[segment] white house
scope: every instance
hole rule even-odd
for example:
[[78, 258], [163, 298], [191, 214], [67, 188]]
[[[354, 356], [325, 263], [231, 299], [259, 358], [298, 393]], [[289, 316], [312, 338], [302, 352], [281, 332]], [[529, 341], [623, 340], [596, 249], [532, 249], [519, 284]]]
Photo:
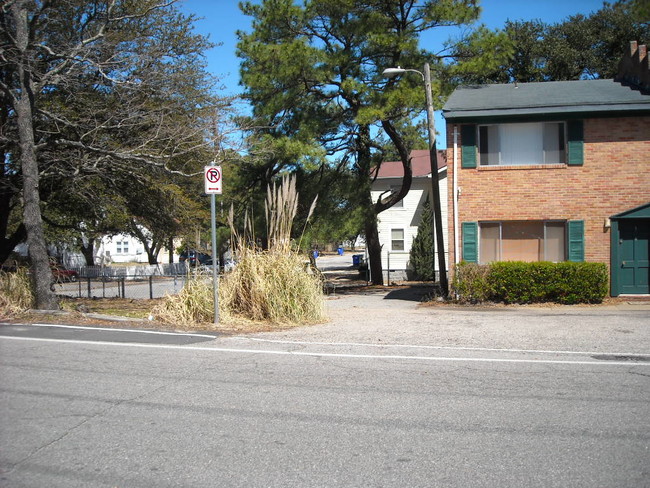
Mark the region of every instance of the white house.
[[106, 264], [113, 263], [123, 263], [127, 262], [148, 263], [148, 258], [142, 242], [134, 237], [124, 234], [118, 234], [111, 236], [106, 236], [102, 237], [99, 249], [96, 249], [96, 262], [99, 263], [103, 260]]
[[[419, 225], [423, 207], [428, 195], [432, 203], [431, 163], [428, 150], [415, 150], [410, 153], [413, 176], [411, 189], [401, 202], [378, 215], [379, 240], [382, 247], [382, 264], [385, 282], [389, 282], [408, 279], [410, 275], [409, 253]], [[399, 191], [403, 177], [403, 167], [400, 161], [382, 162], [377, 177], [372, 183], [371, 194], [374, 202], [387, 191]], [[445, 254], [448, 255], [447, 240], [447, 167], [445, 151], [438, 151], [437, 163], [445, 247]]]
[[[132, 236], [123, 234], [102, 237], [100, 245], [96, 252], [96, 263], [100, 264], [121, 263], [148, 263], [148, 257], [143, 244], [140, 240]], [[163, 247], [157, 259], [166, 261], [168, 252], [167, 248]], [[178, 255], [174, 252], [174, 262], [178, 262]]]

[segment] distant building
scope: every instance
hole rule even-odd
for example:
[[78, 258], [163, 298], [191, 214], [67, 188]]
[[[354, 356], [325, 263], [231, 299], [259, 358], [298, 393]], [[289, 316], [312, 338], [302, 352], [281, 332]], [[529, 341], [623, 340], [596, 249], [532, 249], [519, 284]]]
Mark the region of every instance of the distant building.
[[[405, 280], [411, 278], [411, 266], [409, 260], [410, 251], [419, 226], [423, 206], [427, 198], [432, 202], [431, 168], [429, 150], [413, 150], [410, 155], [413, 175], [411, 189], [404, 199], [394, 206], [379, 214], [378, 219], [379, 240], [382, 247], [381, 255], [385, 281]], [[386, 192], [399, 190], [404, 175], [402, 161], [390, 161], [381, 163], [376, 179], [372, 183], [371, 194], [374, 203]], [[447, 163], [445, 151], [438, 151], [437, 168], [441, 199], [445, 246], [447, 241]]]

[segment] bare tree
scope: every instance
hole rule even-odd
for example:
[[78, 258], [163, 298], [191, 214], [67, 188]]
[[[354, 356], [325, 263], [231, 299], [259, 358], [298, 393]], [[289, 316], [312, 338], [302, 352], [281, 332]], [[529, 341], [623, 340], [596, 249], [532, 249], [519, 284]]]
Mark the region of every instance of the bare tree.
[[13, 124], [18, 135], [18, 148], [10, 148], [8, 140], [2, 139], [6, 162], [11, 160], [13, 172], [22, 175], [23, 220], [32, 265], [37, 309], [55, 309], [57, 305], [49, 289], [51, 275], [44, 234], [41, 198], [55, 192], [53, 181], [67, 181], [67, 192], [83, 187], [88, 191], [88, 178], [99, 178], [113, 185], [125, 176], [145, 182], [144, 176], [157, 172], [182, 175], [195, 173], [202, 162], [197, 160], [197, 152], [211, 143], [206, 126], [214, 109], [212, 82], [205, 72], [202, 53], [209, 43], [191, 32], [192, 17], [183, 17], [173, 6], [174, 1], [142, 0], [135, 2], [124, 0], [1, 0], [0, 6], [0, 85], [9, 126]]

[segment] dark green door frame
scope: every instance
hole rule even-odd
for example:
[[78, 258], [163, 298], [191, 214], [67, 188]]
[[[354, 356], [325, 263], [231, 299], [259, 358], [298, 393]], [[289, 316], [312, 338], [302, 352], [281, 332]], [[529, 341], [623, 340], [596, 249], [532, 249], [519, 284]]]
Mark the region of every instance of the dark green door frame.
[[624, 213], [611, 217], [611, 259], [610, 263], [611, 271], [611, 296], [617, 296], [624, 294], [649, 294], [650, 290], [648, 283], [648, 242], [650, 231], [650, 203]]

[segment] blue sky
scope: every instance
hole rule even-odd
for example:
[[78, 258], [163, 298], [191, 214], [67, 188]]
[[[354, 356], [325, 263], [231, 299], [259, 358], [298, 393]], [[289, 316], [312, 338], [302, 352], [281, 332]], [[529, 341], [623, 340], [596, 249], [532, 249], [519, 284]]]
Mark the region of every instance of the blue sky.
[[[195, 24], [196, 32], [209, 36], [211, 41], [220, 44], [206, 53], [209, 71], [218, 76], [224, 86], [223, 95], [234, 95], [242, 93], [242, 88], [239, 84], [239, 60], [236, 55], [236, 30], [250, 31], [250, 18], [241, 13], [238, 6], [238, 0], [181, 0], [180, 7], [183, 12], [201, 17]], [[539, 19], [547, 23], [554, 23], [564, 20], [571, 15], [580, 14], [588, 15], [592, 12], [599, 10], [603, 5], [603, 0], [481, 0], [482, 15], [479, 21], [491, 28], [502, 28], [507, 20], [528, 20]], [[439, 29], [436, 33], [431, 33], [421, 37], [421, 45], [432, 51], [440, 49], [443, 41], [447, 39], [450, 32], [441, 33]], [[437, 113], [436, 127], [439, 133], [444, 129], [444, 122]], [[443, 137], [438, 140], [439, 145], [445, 141]]]
[[[223, 43], [206, 53], [209, 70], [220, 77], [225, 86], [225, 94], [232, 95], [241, 93], [241, 88], [238, 84], [239, 60], [236, 55], [236, 30], [250, 31], [250, 18], [240, 12], [237, 0], [181, 0], [180, 7], [186, 13], [191, 13], [204, 18], [196, 23], [196, 31], [205, 35], [209, 35], [212, 42]], [[480, 21], [491, 28], [502, 28], [506, 20], [526, 20], [539, 19], [547, 23], [553, 23], [564, 20], [569, 16], [581, 13], [586, 15], [601, 8], [604, 1], [594, 0], [482, 0], [480, 3], [483, 9]], [[422, 44], [431, 43], [434, 52], [445, 38], [434, 38], [432, 34], [421, 39]]]

